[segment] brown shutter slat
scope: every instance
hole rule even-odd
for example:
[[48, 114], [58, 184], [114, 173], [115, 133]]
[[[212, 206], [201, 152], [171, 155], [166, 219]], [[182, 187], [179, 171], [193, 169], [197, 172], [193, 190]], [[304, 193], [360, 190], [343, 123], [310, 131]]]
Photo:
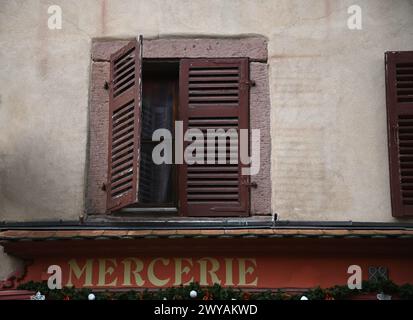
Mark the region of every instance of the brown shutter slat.
[[396, 217], [413, 216], [413, 154], [413, 51], [408, 52], [386, 52], [385, 56], [386, 72], [386, 88], [388, 131], [389, 161], [392, 210], [392, 215]]
[[140, 145], [140, 123], [141, 101], [141, 65], [142, 61], [141, 52], [141, 41], [134, 40], [112, 55], [110, 59], [110, 80], [109, 117], [109, 159], [107, 191], [107, 206], [109, 211], [115, 211], [138, 201], [138, 188]]
[[[248, 129], [249, 76], [248, 59], [238, 58], [234, 59], [182, 59], [180, 67], [180, 102], [179, 119], [183, 121], [184, 131], [193, 128], [200, 129], [205, 135], [208, 128], [215, 129], [222, 128], [226, 130], [231, 129]], [[229, 157], [231, 152], [236, 152], [240, 155], [239, 148], [234, 148], [227, 142], [226, 164], [207, 164], [205, 154], [205, 164], [181, 165], [179, 169], [180, 209], [183, 215], [190, 216], [246, 216], [249, 212], [249, 189], [247, 185], [249, 181], [249, 176], [241, 176], [242, 163], [230, 164]], [[207, 149], [207, 143], [205, 138], [205, 153]], [[185, 142], [185, 148], [189, 143]]]

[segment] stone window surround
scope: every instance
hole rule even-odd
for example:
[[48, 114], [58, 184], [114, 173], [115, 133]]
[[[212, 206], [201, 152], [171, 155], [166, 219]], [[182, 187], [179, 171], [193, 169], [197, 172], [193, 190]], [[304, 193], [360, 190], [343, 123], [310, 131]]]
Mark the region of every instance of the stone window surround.
[[[270, 124], [270, 105], [267, 42], [266, 37], [255, 37], [231, 38], [175, 38], [143, 39], [143, 58], [217, 58], [248, 57], [250, 62], [250, 80], [255, 81], [255, 86], [250, 88], [250, 129], [261, 129], [260, 152], [260, 170], [258, 174], [251, 177], [251, 182], [257, 182], [258, 188], [251, 189], [250, 216], [271, 215], [271, 147]], [[118, 40], [96, 39], [92, 41], [89, 101], [89, 121], [88, 144], [87, 175], [85, 209], [87, 216], [102, 215], [106, 213], [106, 192], [101, 188], [107, 179], [109, 92], [105, 88], [105, 82], [109, 80], [109, 56], [131, 40]]]

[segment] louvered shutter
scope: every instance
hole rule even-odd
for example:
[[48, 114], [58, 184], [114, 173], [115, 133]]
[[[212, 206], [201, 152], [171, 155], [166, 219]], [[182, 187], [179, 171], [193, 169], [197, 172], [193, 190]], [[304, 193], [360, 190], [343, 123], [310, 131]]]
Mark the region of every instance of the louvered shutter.
[[389, 159], [392, 212], [394, 217], [413, 216], [413, 52], [386, 52], [385, 58], [386, 70], [386, 87], [387, 105]]
[[[204, 137], [208, 128], [214, 129], [221, 128], [226, 130], [231, 129], [248, 129], [249, 78], [248, 59], [239, 58], [237, 59], [182, 59], [180, 67], [180, 99], [179, 118], [183, 121], [184, 133], [187, 129], [196, 128], [202, 130]], [[249, 214], [249, 176], [241, 175], [242, 165], [239, 160], [239, 147], [238, 149], [238, 164], [199, 164], [189, 165], [184, 163], [179, 169], [179, 195], [180, 209], [183, 215], [190, 216], [244, 216]], [[231, 151], [230, 145], [226, 144], [227, 156]], [[207, 140], [205, 139], [205, 151], [207, 150]], [[190, 142], [184, 142], [185, 148]]]
[[109, 129], [109, 141], [108, 182], [106, 187], [107, 195], [108, 210], [113, 211], [134, 203], [138, 201], [138, 187], [140, 147], [141, 86], [141, 62], [142, 64], [141, 37], [139, 41], [135, 40], [131, 42], [112, 55], [110, 59], [110, 68]]

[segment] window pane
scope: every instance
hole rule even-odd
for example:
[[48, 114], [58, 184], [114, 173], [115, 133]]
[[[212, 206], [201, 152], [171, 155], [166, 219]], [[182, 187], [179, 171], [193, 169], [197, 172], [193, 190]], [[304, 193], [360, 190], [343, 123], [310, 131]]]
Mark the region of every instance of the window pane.
[[173, 201], [172, 192], [172, 164], [162, 164], [158, 165], [153, 162], [152, 157], [152, 152], [154, 145], [149, 143], [147, 144], [141, 144], [140, 178], [139, 183], [139, 202], [147, 204], [161, 204], [170, 203]]
[[158, 165], [153, 162], [152, 155], [152, 150], [159, 142], [153, 142], [152, 139], [153, 132], [158, 129], [168, 129], [173, 136], [174, 105], [176, 102], [176, 89], [177, 73], [171, 73], [171, 67], [162, 67], [164, 64], [148, 63], [143, 69], [143, 87], [142, 112], [141, 147], [140, 173], [139, 186], [139, 202], [146, 205], [157, 206], [174, 205], [173, 184], [174, 179], [173, 164], [164, 164]]
[[164, 128], [170, 130], [172, 133], [173, 105], [173, 83], [169, 82], [161, 82], [155, 83], [151, 82], [148, 84], [143, 86], [142, 116], [142, 131], [141, 135], [144, 140], [151, 140], [153, 132], [157, 129]]

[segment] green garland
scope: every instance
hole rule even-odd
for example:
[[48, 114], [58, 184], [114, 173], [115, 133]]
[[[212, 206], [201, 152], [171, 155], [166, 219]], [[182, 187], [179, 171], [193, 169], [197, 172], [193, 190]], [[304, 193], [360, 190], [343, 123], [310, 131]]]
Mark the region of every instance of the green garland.
[[280, 290], [269, 290], [262, 292], [250, 292], [239, 289], [229, 288], [224, 288], [217, 284], [207, 287], [202, 287], [197, 283], [192, 283], [187, 286], [174, 287], [152, 291], [145, 290], [143, 291], [131, 290], [126, 292], [110, 291], [92, 291], [91, 289], [81, 288], [81, 289], [65, 287], [60, 290], [50, 290], [47, 285], [47, 282], [35, 282], [31, 281], [24, 284], [19, 285], [17, 289], [35, 291], [45, 295], [47, 300], [87, 300], [89, 294], [93, 292], [96, 300], [190, 300], [195, 300], [190, 298], [190, 291], [197, 290], [197, 299], [204, 300], [229, 300], [233, 299], [240, 300], [298, 300], [304, 295], [310, 300], [341, 300], [350, 298], [352, 296], [370, 293], [384, 293], [392, 295], [396, 295], [401, 299], [413, 300], [413, 285], [407, 284], [399, 286], [389, 280], [380, 280], [378, 281], [363, 281], [362, 289], [358, 290], [356, 289], [352, 290], [345, 286], [336, 286], [329, 288], [323, 289], [319, 287], [307, 291], [301, 294], [290, 294]]

